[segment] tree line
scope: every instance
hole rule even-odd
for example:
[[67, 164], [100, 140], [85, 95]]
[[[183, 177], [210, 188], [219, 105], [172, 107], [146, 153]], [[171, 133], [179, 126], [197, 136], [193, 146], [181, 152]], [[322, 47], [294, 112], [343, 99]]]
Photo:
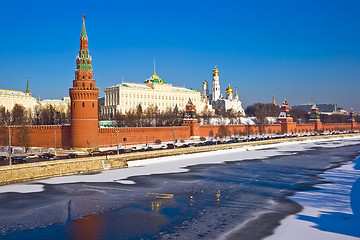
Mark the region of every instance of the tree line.
[[119, 113], [115, 114], [113, 118], [105, 118], [100, 115], [98, 120], [115, 120], [119, 127], [145, 127], [168, 126], [176, 126], [181, 125], [183, 117], [184, 117], [185, 111], [180, 111], [176, 105], [174, 108], [169, 108], [165, 111], [160, 111], [157, 106], [153, 107], [153, 106], [149, 107], [144, 110], [140, 104], [135, 109], [131, 109], [123, 114], [124, 113]]

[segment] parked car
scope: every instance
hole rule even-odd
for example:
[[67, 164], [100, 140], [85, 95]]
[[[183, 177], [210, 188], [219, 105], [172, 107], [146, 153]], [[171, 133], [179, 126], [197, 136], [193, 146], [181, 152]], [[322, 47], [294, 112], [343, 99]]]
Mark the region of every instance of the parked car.
[[29, 158], [27, 159], [32, 159], [39, 158], [39, 156], [34, 154], [31, 154], [27, 156]]
[[43, 153], [40, 157], [44, 159], [55, 159], [55, 155], [54, 154], [46, 153], [44, 155]]
[[171, 143], [170, 143], [168, 144], [167, 145], [167, 149], [174, 149], [175, 147], [175, 145]]
[[6, 156], [0, 156], [0, 161], [4, 161], [8, 158]]
[[101, 156], [105, 154], [101, 151], [94, 151], [89, 154], [92, 156]]
[[78, 155], [74, 153], [71, 153], [66, 156], [68, 158], [74, 158], [78, 157]]
[[27, 160], [29, 159], [25, 156], [15, 156], [11, 157], [11, 160], [12, 164], [21, 164], [29, 162]]

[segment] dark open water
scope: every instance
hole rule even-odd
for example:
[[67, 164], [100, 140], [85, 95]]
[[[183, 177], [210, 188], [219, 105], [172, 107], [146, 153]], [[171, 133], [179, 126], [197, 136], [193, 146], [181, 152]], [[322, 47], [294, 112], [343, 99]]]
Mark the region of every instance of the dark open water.
[[285, 198], [297, 191], [303, 191], [314, 189], [313, 185], [323, 183], [318, 175], [328, 168], [337, 167], [344, 163], [355, 159], [359, 154], [360, 144], [337, 148], [315, 148], [292, 155], [280, 156], [259, 160], [241, 161], [222, 164], [191, 166], [189, 172], [184, 173], [131, 177], [136, 185], [125, 185], [117, 183], [81, 183], [46, 185], [44, 192], [26, 193], [0, 193], [0, 239], [144, 239], [210, 239], [217, 238], [230, 231], [229, 239], [258, 239], [271, 234], [273, 230], [286, 215], [293, 214], [301, 210], [301, 206]]

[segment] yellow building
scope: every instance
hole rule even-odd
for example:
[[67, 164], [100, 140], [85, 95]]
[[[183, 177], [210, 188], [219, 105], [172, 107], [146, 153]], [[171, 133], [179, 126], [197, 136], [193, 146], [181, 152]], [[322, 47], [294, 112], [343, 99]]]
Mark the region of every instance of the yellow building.
[[11, 111], [13, 107], [17, 104], [23, 106], [27, 109], [33, 109], [38, 103], [36, 98], [31, 96], [29, 85], [29, 81], [28, 80], [27, 85], [26, 92], [13, 90], [0, 89], [0, 106], [4, 106], [7, 110]]
[[115, 113], [124, 113], [131, 109], [136, 109], [139, 104], [142, 106], [143, 110], [151, 106], [153, 107], [157, 106], [160, 111], [164, 111], [170, 108], [174, 109], [176, 105], [179, 110], [185, 110], [185, 107], [190, 98], [193, 103], [196, 107], [197, 111], [202, 111], [206, 104], [201, 97], [201, 93], [196, 90], [188, 89], [184, 87], [178, 87], [168, 83], [163, 79], [156, 75], [155, 70], [153, 75], [143, 83], [136, 83], [124, 82], [111, 87], [105, 88], [105, 98], [104, 105], [102, 109], [103, 116], [113, 117]]

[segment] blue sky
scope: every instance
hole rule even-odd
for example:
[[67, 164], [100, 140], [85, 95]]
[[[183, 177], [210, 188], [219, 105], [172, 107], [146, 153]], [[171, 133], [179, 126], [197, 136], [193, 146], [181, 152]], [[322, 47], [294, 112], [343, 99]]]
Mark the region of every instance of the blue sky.
[[360, 1], [276, 1], [259, 0], [229, 1], [42, 1], [14, 1], [1, 1], [0, 14], [1, 31], [0, 38], [0, 88], [22, 90], [26, 88], [26, 77], [30, 77], [30, 86], [33, 95], [43, 98], [59, 98], [66, 96], [74, 78], [75, 60], [78, 51], [82, 20], [82, 14], [86, 14], [86, 26], [89, 39], [90, 54], [93, 59], [94, 78], [102, 96], [104, 88], [120, 82], [123, 76], [124, 81], [142, 82], [152, 74], [154, 57], [156, 60], [157, 74], [171, 84], [200, 90], [203, 80], [211, 81], [213, 68], [216, 63], [220, 72], [221, 89], [223, 93], [229, 83], [237, 88], [244, 107], [256, 102], [271, 102], [273, 94], [279, 104], [285, 96], [290, 105], [312, 102], [321, 103], [335, 103], [347, 109], [354, 107], [356, 111], [360, 111], [359, 91], [360, 85]]

